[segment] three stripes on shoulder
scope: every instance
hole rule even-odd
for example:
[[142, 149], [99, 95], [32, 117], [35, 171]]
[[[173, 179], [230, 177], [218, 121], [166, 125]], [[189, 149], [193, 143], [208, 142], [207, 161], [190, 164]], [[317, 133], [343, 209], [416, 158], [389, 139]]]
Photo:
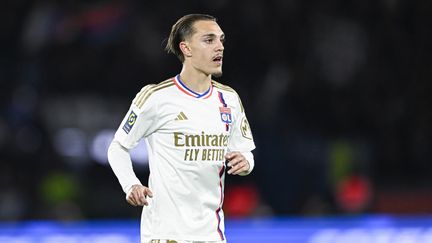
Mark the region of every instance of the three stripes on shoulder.
[[141, 89], [141, 90], [136, 96], [133, 101], [133, 104], [140, 108], [143, 106], [146, 101], [151, 95], [152, 94], [157, 91], [171, 86], [174, 85], [174, 84], [171, 79], [169, 79], [157, 84], [151, 84], [147, 85]]
[[[142, 108], [142, 107], [148, 98], [155, 92], [162, 89], [175, 85], [172, 79], [173, 78], [171, 78], [156, 84], [151, 84], [147, 85], [141, 89], [141, 90], [136, 96], [133, 101], [133, 105], [134, 103], [138, 108]], [[213, 86], [219, 89], [235, 93], [238, 96], [237, 92], [233, 89], [231, 87], [227, 86], [215, 81], [212, 81]], [[243, 113], [244, 109], [239, 97], [239, 100], [241, 107]]]

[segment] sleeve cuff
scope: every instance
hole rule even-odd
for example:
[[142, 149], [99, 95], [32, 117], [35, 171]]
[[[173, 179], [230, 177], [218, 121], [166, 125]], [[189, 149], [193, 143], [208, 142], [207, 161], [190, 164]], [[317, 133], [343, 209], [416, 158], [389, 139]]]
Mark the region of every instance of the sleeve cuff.
[[254, 158], [253, 153], [249, 151], [250, 152], [241, 152], [244, 157], [245, 157], [249, 164], [249, 170], [241, 173], [238, 175], [244, 176], [250, 174], [254, 168]]

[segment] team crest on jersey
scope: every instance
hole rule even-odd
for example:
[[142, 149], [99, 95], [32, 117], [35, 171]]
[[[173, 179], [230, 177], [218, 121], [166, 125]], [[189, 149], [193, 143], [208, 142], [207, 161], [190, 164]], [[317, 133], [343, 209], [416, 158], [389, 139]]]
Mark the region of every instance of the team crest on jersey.
[[232, 123], [231, 109], [227, 107], [219, 107], [220, 112], [221, 116], [221, 120], [225, 123], [227, 124]]
[[247, 138], [248, 139], [253, 139], [252, 134], [248, 120], [247, 121], [246, 117], [243, 117], [242, 121], [241, 122], [240, 129], [243, 137]]
[[130, 114], [129, 114], [128, 118], [125, 123], [123, 127], [123, 130], [128, 134], [132, 128], [136, 121], [137, 116], [132, 110]]

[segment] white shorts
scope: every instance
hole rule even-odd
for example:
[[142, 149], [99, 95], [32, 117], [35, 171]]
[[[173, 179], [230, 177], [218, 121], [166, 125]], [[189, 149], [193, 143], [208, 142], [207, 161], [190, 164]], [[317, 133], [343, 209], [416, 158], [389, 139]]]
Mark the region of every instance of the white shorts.
[[178, 240], [180, 241], [172, 240], [152, 240], [148, 243], [226, 243], [226, 241], [225, 240], [221, 241], [190, 241]]

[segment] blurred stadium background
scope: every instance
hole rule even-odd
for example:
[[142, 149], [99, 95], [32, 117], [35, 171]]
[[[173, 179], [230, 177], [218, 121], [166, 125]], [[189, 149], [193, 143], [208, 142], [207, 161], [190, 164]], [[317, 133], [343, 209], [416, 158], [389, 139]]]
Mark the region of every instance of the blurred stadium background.
[[[227, 235], [231, 242], [309, 242], [314, 243], [337, 242], [404, 242], [432, 242], [432, 63], [430, 59], [432, 52], [432, 1], [384, 0], [344, 0], [306, 1], [297, 0], [189, 1], [137, 1], [8, 0], [0, 4], [0, 242], [29, 243], [44, 242], [137, 242], [140, 209], [126, 206], [123, 193], [107, 162], [106, 149], [132, 99], [143, 85], [164, 80], [180, 72], [180, 65], [174, 56], [165, 54], [163, 48], [173, 22], [184, 14], [197, 12], [215, 15], [226, 35], [224, 74], [220, 81], [235, 88], [241, 95], [253, 130], [256, 143], [256, 167], [252, 175], [245, 177], [227, 177], [224, 209], [227, 219]], [[133, 151], [136, 172], [145, 183], [148, 174], [146, 149], [142, 146]]]

